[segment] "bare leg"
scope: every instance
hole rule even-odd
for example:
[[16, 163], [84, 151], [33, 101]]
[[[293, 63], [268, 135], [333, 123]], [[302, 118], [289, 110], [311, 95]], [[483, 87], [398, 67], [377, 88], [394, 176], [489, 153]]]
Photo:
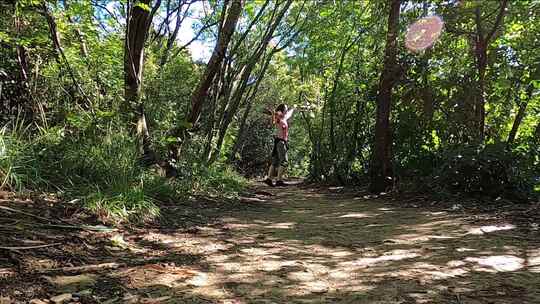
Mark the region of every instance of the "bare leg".
[[273, 176], [275, 172], [275, 169], [273, 165], [272, 164], [269, 168], [267, 177], [263, 182], [267, 184], [269, 186], [273, 187], [274, 185], [272, 179]]
[[282, 181], [283, 179], [284, 168], [283, 166], [279, 166], [277, 172], [277, 179], [278, 181]]
[[268, 179], [272, 179], [275, 175], [275, 169], [273, 165], [272, 164], [269, 168], [267, 176]]

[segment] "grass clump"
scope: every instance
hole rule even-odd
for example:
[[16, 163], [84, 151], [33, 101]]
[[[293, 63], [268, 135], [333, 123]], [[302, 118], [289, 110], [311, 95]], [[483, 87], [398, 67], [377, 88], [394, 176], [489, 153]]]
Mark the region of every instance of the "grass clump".
[[57, 192], [65, 200], [78, 199], [82, 206], [102, 222], [115, 224], [126, 223], [141, 223], [159, 217], [159, 206], [161, 202], [174, 202], [193, 194], [201, 194], [233, 196], [246, 186], [246, 181], [230, 167], [222, 164], [208, 166], [192, 161], [185, 161], [181, 176], [174, 180], [167, 179], [141, 164], [137, 153], [136, 144], [127, 130], [111, 127], [95, 127], [91, 124], [86, 124], [84, 130], [68, 126], [44, 129], [3, 128], [0, 133], [0, 176], [1, 188], [13, 191], [27, 190]]

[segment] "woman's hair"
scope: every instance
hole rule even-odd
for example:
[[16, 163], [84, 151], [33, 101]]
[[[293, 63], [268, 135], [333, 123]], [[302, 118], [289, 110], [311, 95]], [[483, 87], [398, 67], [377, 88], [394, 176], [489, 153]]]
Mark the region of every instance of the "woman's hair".
[[276, 109], [276, 112], [281, 111], [279, 112], [285, 113], [287, 110], [287, 106], [284, 104], [279, 104]]

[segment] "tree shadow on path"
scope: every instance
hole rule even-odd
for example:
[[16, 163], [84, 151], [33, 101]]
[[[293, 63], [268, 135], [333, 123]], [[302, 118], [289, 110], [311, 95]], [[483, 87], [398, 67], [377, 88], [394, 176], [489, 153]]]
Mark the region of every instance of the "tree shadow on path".
[[348, 196], [292, 187], [285, 190], [265, 189], [270, 195], [260, 195], [244, 200], [245, 208], [222, 213], [222, 226], [202, 227], [197, 235], [154, 235], [155, 240], [168, 243], [172, 248], [187, 248], [204, 257], [208, 267], [193, 271], [190, 277], [162, 287], [165, 294], [175, 294], [170, 303], [196, 303], [207, 301], [213, 303], [540, 303], [540, 244], [519, 238], [514, 232], [511, 224], [484, 225], [471, 221], [467, 216], [429, 210], [405, 208], [384, 201]]
[[95, 297], [86, 303], [102, 303], [107, 299], [113, 303], [236, 303], [523, 303], [540, 303], [540, 243], [522, 238], [512, 224], [473, 221], [466, 215], [423, 208], [404, 208], [397, 202], [336, 193], [296, 186], [283, 189], [253, 188], [253, 195], [242, 199], [240, 204], [200, 205], [197, 227], [188, 228], [179, 222], [188, 217], [180, 205], [165, 210], [161, 224], [151, 229], [137, 229], [123, 234], [129, 250], [109, 253], [107, 261], [122, 262], [122, 266], [110, 271], [97, 273], [97, 283], [92, 287]]

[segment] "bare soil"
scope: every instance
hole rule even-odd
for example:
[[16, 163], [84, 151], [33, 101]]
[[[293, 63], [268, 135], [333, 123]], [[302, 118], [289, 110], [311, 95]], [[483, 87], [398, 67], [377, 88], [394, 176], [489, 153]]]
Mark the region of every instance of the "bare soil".
[[373, 197], [359, 191], [349, 191], [339, 188], [313, 188], [298, 185], [285, 188], [254, 187], [240, 202], [228, 202], [217, 199], [164, 204], [158, 221], [139, 227], [124, 227], [114, 231], [103, 229], [75, 205], [37, 197], [23, 198], [4, 195], [0, 205], [26, 214], [0, 209], [0, 246], [8, 249], [0, 249], [0, 303], [113, 303], [422, 303], [495, 303], [540, 303], [540, 242], [538, 231], [538, 204], [511, 205], [488, 209], [464, 202], [434, 202], [422, 197]]

